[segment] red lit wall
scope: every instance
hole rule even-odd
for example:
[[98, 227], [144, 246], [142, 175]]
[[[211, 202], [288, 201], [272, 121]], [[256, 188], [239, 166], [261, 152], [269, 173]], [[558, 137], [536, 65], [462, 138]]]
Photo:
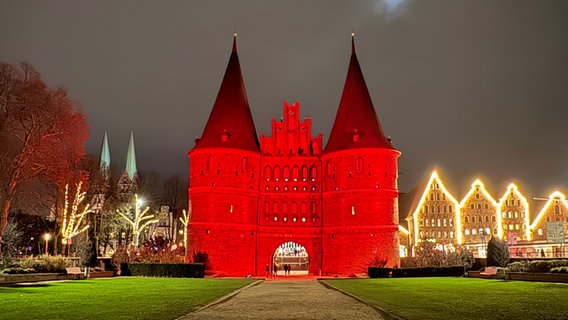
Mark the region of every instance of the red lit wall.
[[214, 271], [237, 276], [252, 274], [263, 275], [266, 264], [271, 263], [274, 252], [284, 242], [293, 241], [305, 247], [310, 258], [309, 273], [315, 275], [333, 275], [365, 272], [373, 260], [385, 260], [389, 266], [400, 265], [398, 256], [397, 159], [399, 152], [393, 149], [378, 149], [374, 148], [342, 150], [322, 155], [322, 136], [311, 137], [311, 119], [300, 120], [299, 103], [285, 104], [281, 121], [272, 120], [272, 136], [260, 135], [260, 153], [226, 148], [207, 148], [195, 149], [190, 152], [190, 183], [189, 194], [193, 210], [188, 230], [188, 251], [186, 259], [190, 262], [195, 251], [208, 253], [211, 267]]

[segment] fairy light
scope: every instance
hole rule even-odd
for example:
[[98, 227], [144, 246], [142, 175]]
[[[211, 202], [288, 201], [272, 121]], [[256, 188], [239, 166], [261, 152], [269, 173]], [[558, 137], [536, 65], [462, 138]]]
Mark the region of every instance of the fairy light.
[[[487, 191], [483, 183], [480, 179], [476, 179], [472, 184], [470, 190], [462, 200], [460, 204], [460, 211], [466, 210], [466, 204], [476, 191], [477, 188], [488, 201], [495, 209], [494, 213], [498, 215], [497, 219], [497, 227], [499, 235], [499, 238], [501, 238], [501, 234], [499, 233], [501, 229], [501, 222], [499, 218], [499, 208], [498, 204], [495, 200]], [[460, 217], [460, 224], [462, 223], [461, 219], [464, 217]], [[461, 234], [461, 227], [460, 230], [459, 234]], [[483, 232], [486, 232], [485, 227]]]
[[[418, 243], [420, 241], [419, 236], [419, 223], [418, 225], [420, 209], [423, 205], [427, 198], [427, 196], [431, 189], [431, 186], [435, 183], [437, 183], [440, 189], [447, 199], [454, 204], [455, 208], [455, 213], [456, 229], [461, 231], [460, 214], [460, 207], [459, 203], [448, 191], [445, 186], [440, 179], [437, 172], [434, 170], [432, 173], [430, 178], [415, 210], [413, 213], [414, 227], [414, 235], [415, 243]], [[461, 244], [462, 242], [461, 232], [456, 232], [457, 238], [457, 242]]]
[[[183, 209], [183, 213], [182, 217], [179, 217], [180, 221], [183, 225], [186, 231], [187, 231], [190, 220], [192, 209], [191, 201], [189, 201], [189, 206], [187, 211]], [[184, 234], [184, 247], [187, 251], [187, 241], [188, 235], [186, 234]]]
[[139, 237], [142, 231], [151, 224], [157, 223], [160, 219], [153, 219], [155, 215], [148, 215], [149, 206], [142, 210], [141, 211], [142, 201], [139, 201], [137, 193], [135, 196], [135, 206], [134, 215], [132, 219], [128, 215], [129, 210], [121, 210], [117, 209], [117, 213], [132, 226], [133, 234], [134, 234], [133, 245], [137, 247], [139, 244]]
[[87, 230], [90, 226], [89, 224], [82, 226], [83, 220], [90, 211], [90, 205], [88, 204], [81, 210], [79, 210], [80, 205], [82, 204], [85, 198], [86, 192], [81, 192], [82, 182], [79, 182], [76, 186], [76, 192], [71, 207], [69, 204], [69, 185], [65, 185], [65, 196], [63, 214], [63, 222], [61, 232], [63, 238], [67, 243], [73, 237]]
[[527, 200], [520, 192], [515, 184], [511, 183], [508, 187], [504, 195], [499, 201], [499, 205], [498, 220], [499, 224], [498, 228], [499, 232], [499, 238], [503, 238], [502, 215], [502, 208], [506, 201], [510, 196], [512, 194], [516, 195], [517, 198], [521, 200], [522, 206], [524, 207], [525, 219], [525, 235], [527, 240], [531, 240], [529, 216], [529, 204]]
[[568, 208], [568, 203], [567, 203], [565, 195], [558, 191], [554, 191], [549, 197], [549, 199], [543, 208], [537, 216], [533, 223], [530, 227], [530, 229], [534, 229], [537, 225], [539, 225], [541, 221], [540, 220], [545, 216], [547, 212], [553, 204], [557, 202], [561, 202], [567, 210]]

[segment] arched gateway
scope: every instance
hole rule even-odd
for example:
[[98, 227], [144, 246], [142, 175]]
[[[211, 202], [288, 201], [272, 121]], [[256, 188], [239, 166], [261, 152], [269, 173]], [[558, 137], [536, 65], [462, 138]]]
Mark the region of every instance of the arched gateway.
[[397, 159], [400, 154], [383, 133], [368, 91], [353, 47], [343, 93], [327, 145], [323, 150], [322, 135], [311, 136], [311, 118], [300, 118], [300, 103], [285, 104], [280, 122], [272, 118], [272, 133], [257, 135], [247, 98], [237, 53], [235, 36], [232, 53], [216, 100], [202, 135], [188, 155], [190, 159], [189, 196], [193, 210], [188, 228], [188, 244], [186, 260], [190, 261], [197, 252], [207, 253], [212, 270], [229, 275], [265, 274], [265, 266], [290, 264], [293, 271], [298, 270], [314, 275], [348, 274], [366, 272], [368, 265], [375, 259], [387, 260], [387, 266], [400, 265], [398, 254]]
[[284, 243], [277, 248], [274, 253], [272, 262], [273, 266], [277, 266], [278, 275], [285, 275], [285, 270], [289, 270], [289, 275], [308, 275], [309, 265], [310, 259], [307, 251], [305, 247], [295, 242], [290, 241]]

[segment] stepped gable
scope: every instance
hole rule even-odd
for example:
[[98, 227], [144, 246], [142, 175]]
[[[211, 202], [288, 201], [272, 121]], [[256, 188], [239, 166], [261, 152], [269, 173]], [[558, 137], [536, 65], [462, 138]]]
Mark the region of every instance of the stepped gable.
[[386, 138], [383, 132], [369, 93], [355, 52], [354, 39], [354, 34], [352, 34], [352, 52], [346, 80], [336, 116], [330, 136], [324, 152], [325, 153], [347, 149], [362, 148], [379, 148], [394, 149], [390, 140]]
[[194, 149], [203, 148], [231, 148], [247, 150], [255, 152], [259, 152], [259, 143], [247, 97], [236, 47], [236, 33], [234, 38], [232, 51], [224, 77], [214, 105], [202, 135], [196, 142]]

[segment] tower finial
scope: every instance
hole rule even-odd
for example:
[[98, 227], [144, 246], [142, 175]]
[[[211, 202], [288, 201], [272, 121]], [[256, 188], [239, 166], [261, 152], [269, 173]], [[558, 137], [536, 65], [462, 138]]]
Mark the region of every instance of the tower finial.
[[237, 37], [237, 33], [235, 28], [234, 34], [232, 35], [234, 35], [234, 39], [233, 43], [232, 52], [236, 53], [237, 51], [236, 43]]
[[355, 54], [355, 46], [354, 41], [355, 33], [352, 29], [351, 35], [352, 49], [352, 54]]

